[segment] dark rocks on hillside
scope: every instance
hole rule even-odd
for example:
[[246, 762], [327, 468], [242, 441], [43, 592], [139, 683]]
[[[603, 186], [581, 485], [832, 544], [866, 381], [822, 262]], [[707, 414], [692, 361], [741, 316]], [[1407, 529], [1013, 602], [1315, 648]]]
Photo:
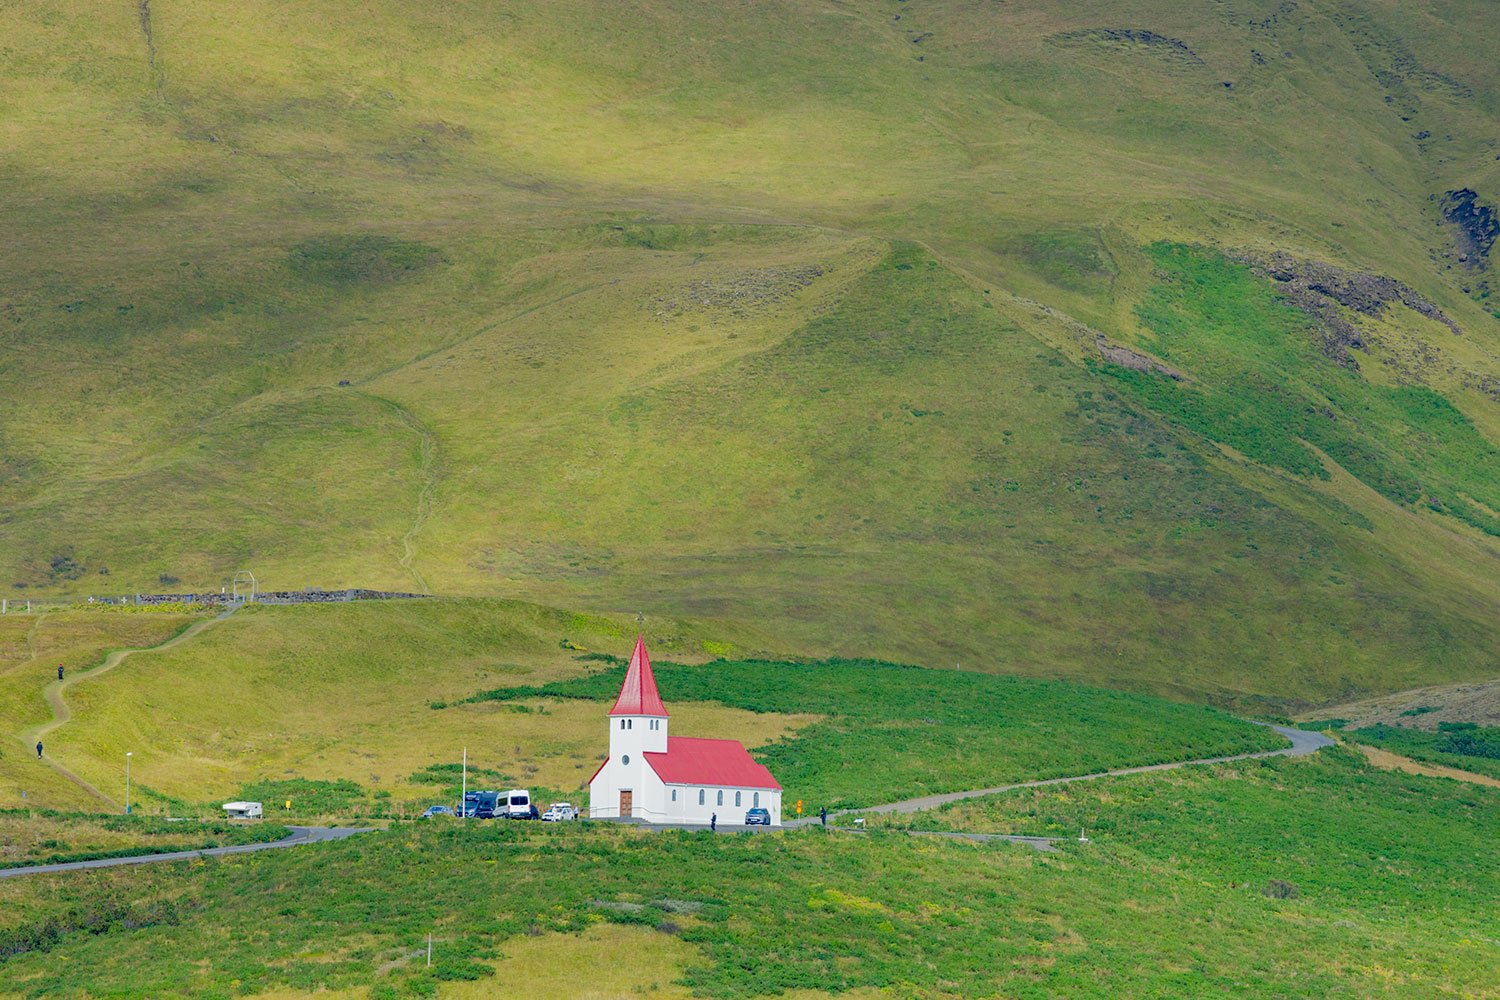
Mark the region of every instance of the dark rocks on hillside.
[[1458, 227], [1460, 234], [1460, 247], [1468, 256], [1468, 263], [1475, 266], [1482, 266], [1500, 233], [1500, 215], [1494, 207], [1480, 202], [1477, 193], [1471, 188], [1446, 191], [1441, 204], [1443, 218]]
[[1342, 364], [1357, 367], [1349, 349], [1365, 348], [1361, 333], [1343, 313], [1340, 306], [1373, 317], [1381, 316], [1390, 302], [1399, 302], [1421, 315], [1442, 323], [1457, 335], [1460, 328], [1438, 307], [1401, 282], [1391, 277], [1347, 270], [1322, 262], [1301, 260], [1279, 251], [1266, 256], [1244, 252], [1232, 256], [1255, 272], [1278, 283], [1281, 292], [1290, 303], [1313, 317], [1323, 338], [1321, 348], [1325, 356]]
[[1070, 46], [1093, 44], [1125, 49], [1138, 48], [1178, 61], [1195, 65], [1204, 65], [1203, 60], [1182, 40], [1162, 35], [1150, 30], [1135, 28], [1095, 28], [1063, 32], [1049, 36], [1047, 40], [1055, 44]]

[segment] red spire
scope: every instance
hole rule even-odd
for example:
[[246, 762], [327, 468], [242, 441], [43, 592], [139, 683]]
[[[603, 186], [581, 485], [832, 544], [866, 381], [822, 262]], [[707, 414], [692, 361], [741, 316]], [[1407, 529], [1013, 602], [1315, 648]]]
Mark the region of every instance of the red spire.
[[620, 693], [610, 715], [634, 715], [668, 717], [667, 712], [660, 698], [643, 638], [638, 635], [637, 642], [628, 667]]

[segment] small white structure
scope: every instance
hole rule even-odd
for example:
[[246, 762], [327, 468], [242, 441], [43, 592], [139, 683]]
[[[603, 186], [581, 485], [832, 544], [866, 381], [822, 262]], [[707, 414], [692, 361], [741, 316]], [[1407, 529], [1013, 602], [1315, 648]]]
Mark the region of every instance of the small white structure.
[[222, 807], [228, 818], [253, 819], [262, 818], [263, 812], [262, 803], [258, 802], [237, 801], [225, 803]]
[[780, 826], [782, 789], [767, 768], [753, 760], [739, 741], [668, 736], [669, 717], [659, 695], [643, 640], [639, 636], [618, 699], [609, 714], [610, 735], [609, 755], [590, 780], [590, 818], [633, 819], [654, 823], [708, 825], [714, 815], [722, 825], [743, 825], [749, 809], [766, 809], [772, 826]]

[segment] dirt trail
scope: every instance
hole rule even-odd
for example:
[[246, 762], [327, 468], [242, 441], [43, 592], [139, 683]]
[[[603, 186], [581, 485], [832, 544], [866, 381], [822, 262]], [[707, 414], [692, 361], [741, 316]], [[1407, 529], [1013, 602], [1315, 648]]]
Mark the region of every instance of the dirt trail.
[[434, 507], [437, 479], [435, 468], [438, 451], [437, 437], [408, 411], [396, 404], [396, 408], [404, 424], [420, 437], [421, 459], [420, 470], [423, 482], [417, 501], [412, 525], [402, 538], [403, 554], [399, 561], [401, 566], [410, 573], [421, 593], [430, 593], [430, 589], [423, 575], [413, 565], [416, 548], [415, 539], [428, 520]]
[[[18, 741], [31, 751], [37, 742], [45, 742], [45, 737], [72, 719], [71, 711], [63, 698], [64, 691], [72, 685], [108, 672], [135, 653], [164, 651], [186, 641], [207, 628], [228, 617], [235, 609], [231, 608], [213, 617], [199, 621], [156, 646], [124, 648], [112, 651], [99, 666], [67, 676], [65, 680], [50, 682], [44, 690], [44, 695], [53, 713], [53, 719], [41, 725], [24, 730], [17, 734]], [[118, 803], [49, 755], [45, 755], [42, 759], [52, 769], [94, 797], [114, 809], [121, 808]]]
[[1361, 744], [1355, 744], [1371, 764], [1382, 769], [1401, 771], [1405, 773], [1448, 778], [1459, 781], [1492, 787], [1500, 787], [1500, 780], [1490, 776], [1445, 766], [1422, 762], [1377, 748]]
[[435, 505], [437, 484], [440, 477], [440, 451], [438, 437], [411, 412], [391, 399], [368, 392], [356, 390], [356, 394], [391, 410], [409, 430], [418, 436], [420, 443], [420, 472], [422, 484], [417, 497], [412, 523], [401, 539], [402, 553], [397, 563], [410, 575], [420, 593], [430, 594], [431, 590], [425, 578], [413, 564], [417, 549], [416, 538], [432, 515]]

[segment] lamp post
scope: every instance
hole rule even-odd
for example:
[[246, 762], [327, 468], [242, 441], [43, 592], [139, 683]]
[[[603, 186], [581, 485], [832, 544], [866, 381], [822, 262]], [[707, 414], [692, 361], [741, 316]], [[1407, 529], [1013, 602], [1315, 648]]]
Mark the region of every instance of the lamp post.
[[126, 752], [126, 784], [125, 807], [125, 812], [128, 816], [131, 812], [130, 799], [130, 779], [131, 759], [134, 752]]

